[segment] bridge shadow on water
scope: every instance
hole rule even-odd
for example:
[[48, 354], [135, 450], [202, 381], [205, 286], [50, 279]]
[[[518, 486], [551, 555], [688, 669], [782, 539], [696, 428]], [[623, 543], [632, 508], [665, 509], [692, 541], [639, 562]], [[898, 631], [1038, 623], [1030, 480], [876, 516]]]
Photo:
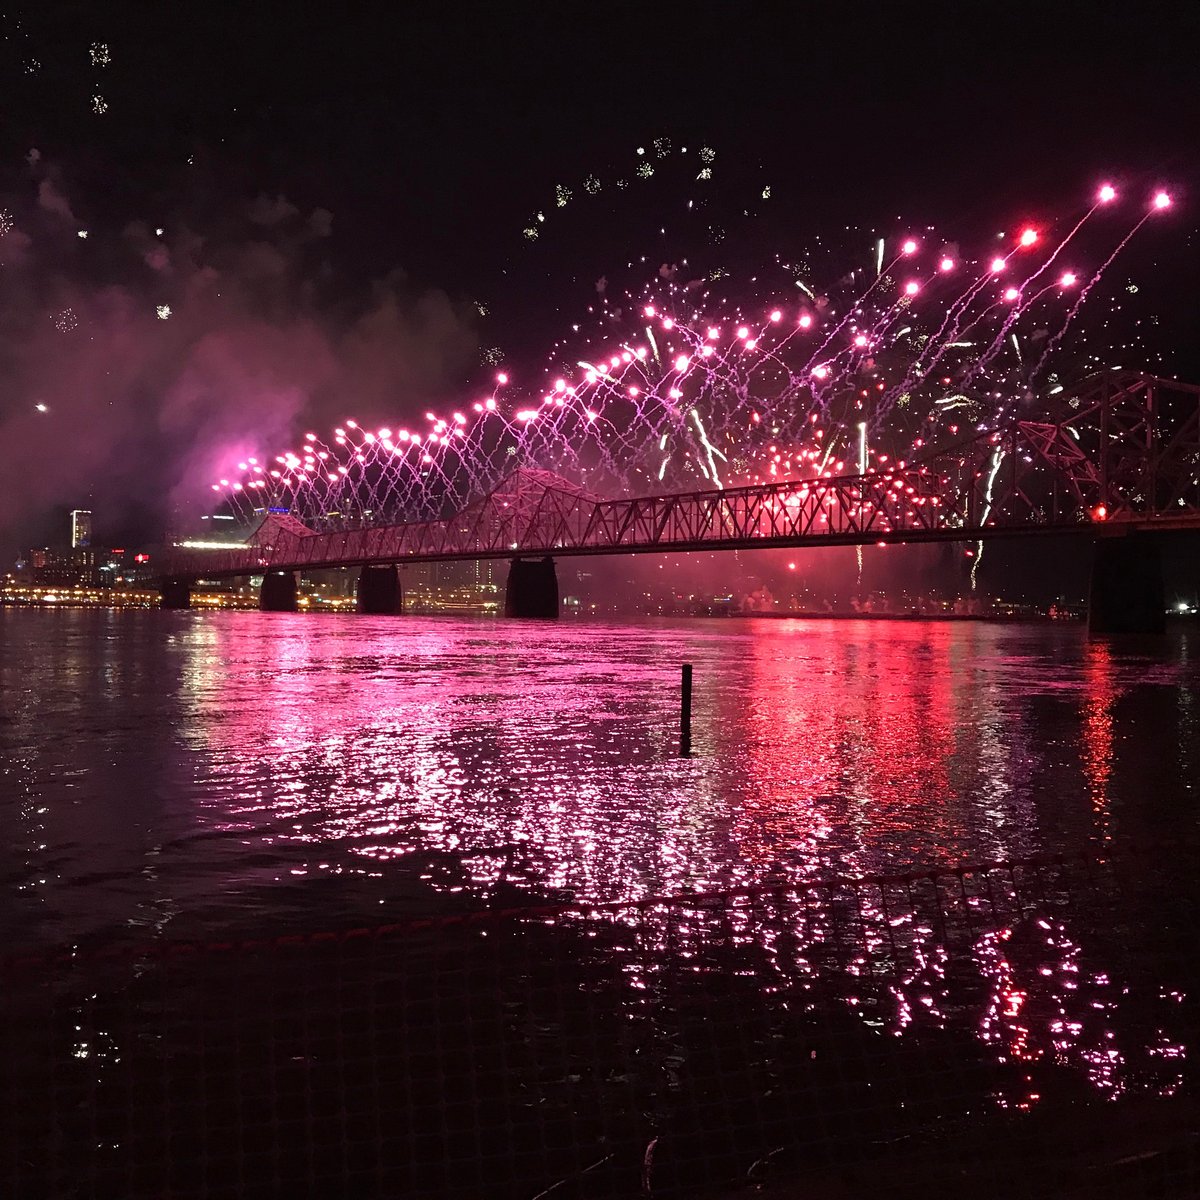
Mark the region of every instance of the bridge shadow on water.
[[778, 1196], [1169, 1196], [1195, 1194], [1200, 1182], [1200, 1111], [1191, 1064], [1197, 1029], [1196, 897], [1191, 854], [1174, 853], [1170, 871], [1162, 860], [1047, 859], [951, 873], [756, 889], [584, 909], [546, 903], [399, 921], [385, 927], [193, 945], [169, 944], [6, 960], [0, 1069], [6, 1115], [0, 1134], [0, 1192], [11, 1197], [441, 1196], [520, 1198], [725, 1196], [759, 1186]]

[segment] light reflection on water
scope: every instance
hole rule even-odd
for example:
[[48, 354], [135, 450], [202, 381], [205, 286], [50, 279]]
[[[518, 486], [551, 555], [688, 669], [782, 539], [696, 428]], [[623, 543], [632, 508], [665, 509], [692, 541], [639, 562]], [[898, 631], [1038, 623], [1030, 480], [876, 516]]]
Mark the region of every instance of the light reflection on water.
[[[608, 625], [240, 613], [0, 612], [0, 852], [4, 881], [3, 930], [11, 945], [109, 935], [119, 928], [184, 937], [234, 926], [323, 928], [387, 915], [561, 895], [598, 901], [759, 882], [873, 874], [1195, 836], [1197, 670], [1183, 634], [1133, 649], [1088, 642], [1079, 628], [953, 623], [729, 620]], [[1103, 933], [1056, 918], [983, 929], [969, 947], [982, 997], [969, 1020], [1002, 1063], [1071, 1062], [1109, 1098], [1128, 1086], [1120, 1010], [1128, 989], [1094, 945]], [[953, 1025], [961, 980], [947, 979], [947, 946], [920, 914], [877, 911], [860, 898], [867, 923], [905, 941], [873, 1019], [896, 1036], [919, 1024]], [[1159, 1013], [1184, 999], [1165, 970], [1162, 991], [1142, 1006], [1133, 1052], [1144, 1077], [1151, 1056], [1160, 1095], [1179, 1088], [1186, 1045]], [[678, 758], [679, 665], [695, 664], [694, 758]], [[870, 976], [889, 947], [874, 933], [847, 974]], [[1027, 1088], [996, 1098], [1020, 1109], [1039, 1101], [1033, 1071]], [[762, 932], [759, 949], [775, 955], [774, 935]]]
[[[1159, 839], [1194, 832], [1196, 670], [1183, 637], [1129, 654], [1085, 639], [1079, 628], [954, 623], [727, 620], [608, 625], [240, 613], [48, 613], [1, 611], [5, 884], [22, 899], [6, 918], [64, 936], [132, 922], [161, 928], [253, 910], [260, 918], [314, 907], [325, 922], [382, 900], [438, 908], [438, 899], [505, 888], [568, 889], [578, 899], [609, 899], [752, 882], [784, 871], [791, 878], [873, 873], [1007, 858], [1107, 841]], [[695, 663], [694, 758], [677, 757], [679, 665]]]

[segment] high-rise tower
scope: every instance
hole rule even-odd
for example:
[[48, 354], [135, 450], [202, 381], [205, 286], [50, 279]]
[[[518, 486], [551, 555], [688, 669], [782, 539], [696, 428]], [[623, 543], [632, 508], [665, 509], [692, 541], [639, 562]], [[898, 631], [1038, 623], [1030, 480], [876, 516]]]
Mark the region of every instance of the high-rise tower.
[[71, 548], [89, 547], [91, 543], [92, 531], [92, 512], [88, 510], [72, 510], [70, 514], [71, 520]]

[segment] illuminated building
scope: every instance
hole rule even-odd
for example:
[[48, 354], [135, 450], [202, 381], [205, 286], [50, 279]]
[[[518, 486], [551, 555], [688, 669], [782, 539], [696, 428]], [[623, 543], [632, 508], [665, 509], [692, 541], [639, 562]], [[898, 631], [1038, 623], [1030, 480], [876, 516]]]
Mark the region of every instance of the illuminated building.
[[90, 510], [72, 510], [70, 514], [71, 522], [71, 545], [73, 549], [90, 546], [92, 535], [92, 514]]

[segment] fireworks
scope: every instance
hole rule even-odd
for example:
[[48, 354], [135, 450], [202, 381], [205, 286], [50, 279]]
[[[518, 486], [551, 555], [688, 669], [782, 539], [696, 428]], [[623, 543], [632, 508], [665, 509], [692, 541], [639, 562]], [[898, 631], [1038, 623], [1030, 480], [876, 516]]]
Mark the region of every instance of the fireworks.
[[[639, 291], [601, 297], [598, 329], [568, 341], [541, 386], [530, 389], [510, 370], [496, 374], [494, 386], [450, 412], [371, 429], [347, 419], [327, 437], [309, 431], [297, 449], [243, 459], [212, 488], [247, 521], [268, 508], [286, 508], [315, 530], [437, 518], [460, 510], [521, 465], [549, 470], [601, 497], [794, 480], [905, 469], [958, 437], [999, 429], [1016, 415], [1036, 412], [1061, 386], [1051, 359], [1104, 270], [1151, 214], [1170, 206], [1169, 193], [1157, 192], [1137, 224], [1113, 245], [1108, 226], [1094, 227], [1095, 214], [1116, 199], [1106, 184], [1089, 210], [1056, 242], [1052, 222], [1016, 231], [1007, 254], [969, 253], [934, 234], [872, 241], [870, 268], [831, 264], [827, 283], [793, 264], [769, 297], [743, 305], [675, 269], [657, 271]], [[1098, 262], [1083, 287], [1078, 263]]]
[[[554, 185], [554, 209], [562, 210], [609, 190], [608, 194], [625, 192], [630, 186], [631, 178], [636, 181], [660, 180], [674, 170], [687, 170], [689, 179], [707, 183], [713, 180], [716, 151], [707, 145], [692, 154], [686, 145], [675, 146], [669, 137], [658, 136], [649, 143], [635, 146], [632, 163], [626, 159], [622, 166], [603, 173], [595, 170], [583, 174], [576, 184], [561, 182]], [[521, 233], [526, 242], [536, 242], [541, 238], [547, 217], [544, 209], [536, 212], [523, 226]], [[772, 194], [770, 185], [760, 185], [759, 198], [768, 201]], [[696, 205], [695, 198], [686, 202], [689, 209]], [[697, 157], [700, 164], [699, 172], [693, 174]]]
[[93, 81], [94, 90], [90, 100], [92, 114], [99, 116], [107, 113], [109, 105], [101, 90], [98, 74], [111, 65], [111, 55], [109, 47], [106, 43], [93, 42], [89, 49], [90, 62], [95, 74]]

